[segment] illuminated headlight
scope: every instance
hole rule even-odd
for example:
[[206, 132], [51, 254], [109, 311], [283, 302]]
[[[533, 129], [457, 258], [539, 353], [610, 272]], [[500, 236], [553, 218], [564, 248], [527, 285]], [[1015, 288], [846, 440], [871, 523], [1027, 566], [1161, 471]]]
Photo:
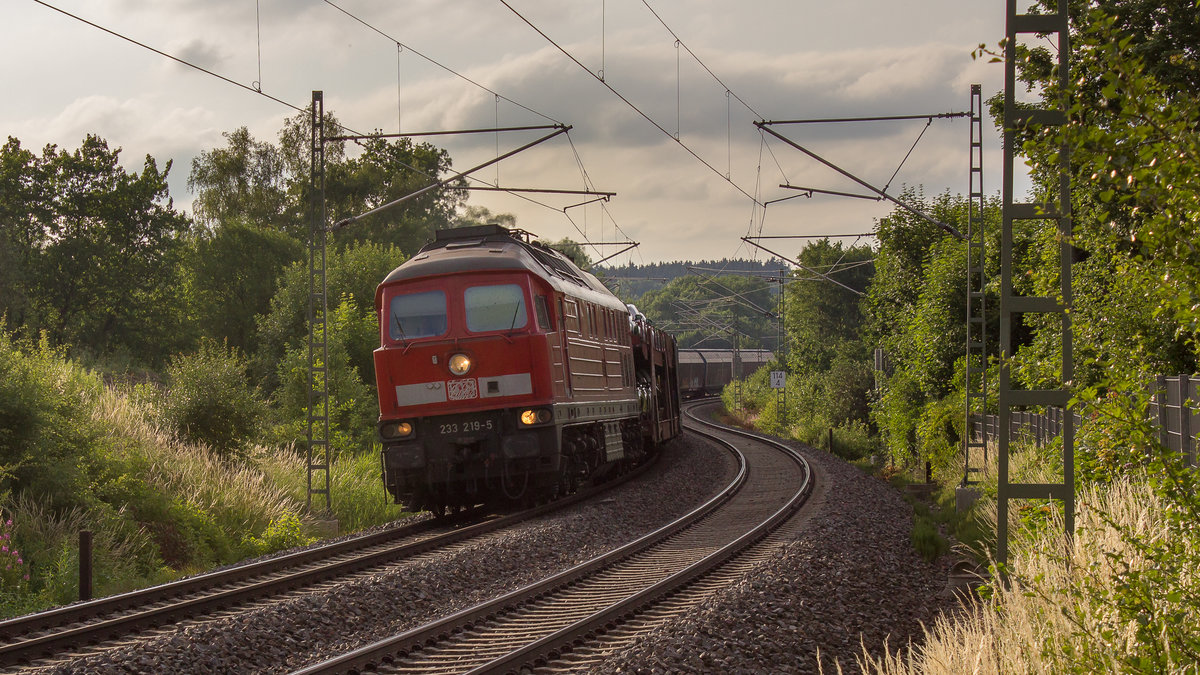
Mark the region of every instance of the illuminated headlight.
[[449, 370], [455, 375], [465, 375], [471, 368], [473, 363], [470, 357], [465, 354], [459, 353], [451, 357], [448, 364]]
[[381, 437], [385, 439], [393, 439], [404, 438], [412, 435], [414, 430], [413, 425], [409, 422], [389, 422], [381, 425], [379, 433]]
[[546, 409], [530, 409], [522, 411], [519, 415], [519, 418], [522, 425], [529, 426], [548, 423], [552, 419], [552, 415], [550, 411]]

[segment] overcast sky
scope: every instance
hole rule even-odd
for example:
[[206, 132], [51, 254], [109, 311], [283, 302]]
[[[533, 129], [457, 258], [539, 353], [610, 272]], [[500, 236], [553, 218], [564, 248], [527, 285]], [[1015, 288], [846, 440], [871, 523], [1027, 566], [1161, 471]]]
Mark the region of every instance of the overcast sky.
[[[649, 0], [649, 6], [725, 85], [718, 84], [639, 0], [508, 0], [513, 8], [586, 67], [580, 67], [498, 0], [335, 0], [335, 4], [378, 29], [382, 35], [321, 0], [47, 0], [53, 5], [195, 64], [302, 108], [316, 88], [324, 91], [326, 109], [356, 131], [418, 131], [561, 123], [573, 125], [569, 141], [560, 136], [476, 175], [507, 187], [582, 189], [586, 175], [594, 189], [618, 193], [608, 204], [561, 209], [586, 198], [562, 195], [529, 195], [542, 205], [503, 194], [473, 191], [469, 203], [516, 215], [518, 225], [548, 239], [635, 240], [642, 246], [613, 262], [765, 256], [740, 237], [868, 232], [891, 207], [870, 201], [818, 195], [759, 207], [754, 204], [797, 194], [778, 187], [780, 183], [859, 193], [864, 189], [774, 138], [763, 139], [753, 121], [960, 112], [968, 109], [970, 83], [982, 83], [985, 98], [1002, 88], [1002, 66], [970, 59], [973, 47], [1003, 38], [1003, 0], [741, 0]], [[193, 156], [224, 144], [223, 133], [245, 125], [258, 139], [274, 141], [285, 117], [296, 113], [285, 105], [168, 60], [30, 0], [5, 0], [0, 7], [1, 130], [36, 151], [49, 142], [74, 150], [88, 132], [122, 148], [125, 166], [139, 169], [144, 155], [174, 161], [170, 182], [175, 205], [186, 208], [193, 198], [185, 186]], [[783, 134], [877, 187], [886, 185], [927, 122], [915, 121], [774, 127]], [[920, 185], [929, 194], [968, 191], [967, 120], [934, 120], [888, 190]], [[431, 138], [451, 151], [455, 168], [466, 169], [538, 137], [534, 132]], [[1000, 184], [999, 142], [989, 120], [985, 125], [985, 191], [995, 194]], [[603, 73], [605, 82], [682, 143], [659, 130], [589, 73]], [[763, 241], [769, 247], [794, 256], [802, 241]], [[500, 95], [503, 99], [424, 60], [415, 50]]]

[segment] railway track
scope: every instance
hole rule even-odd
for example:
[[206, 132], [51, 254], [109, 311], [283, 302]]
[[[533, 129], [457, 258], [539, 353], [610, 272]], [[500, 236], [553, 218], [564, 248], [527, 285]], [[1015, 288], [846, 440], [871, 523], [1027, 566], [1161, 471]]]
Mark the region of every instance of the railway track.
[[[739, 456], [740, 469], [734, 479], [715, 497], [681, 518], [629, 544], [542, 581], [439, 620], [298, 671], [303, 675], [349, 672], [418, 673], [477, 673], [570, 670], [592, 663], [674, 613], [685, 609], [744, 569], [754, 547], [796, 512], [812, 488], [812, 476], [806, 461], [795, 452], [768, 439], [727, 429], [717, 433], [698, 430], [699, 421], [689, 410], [690, 430], [713, 439]], [[733, 432], [757, 439], [742, 451], [724, 438]]]
[[454, 546], [590, 498], [640, 474], [654, 463], [649, 462], [615, 480], [585, 489], [557, 501], [513, 514], [498, 516], [473, 509], [443, 521], [429, 520], [253, 563], [124, 594], [71, 605], [0, 622], [0, 668], [36, 664], [40, 661], [75, 656], [81, 651], [96, 652], [115, 640], [148, 630], [161, 628], [178, 622], [200, 620], [215, 613], [275, 597]]

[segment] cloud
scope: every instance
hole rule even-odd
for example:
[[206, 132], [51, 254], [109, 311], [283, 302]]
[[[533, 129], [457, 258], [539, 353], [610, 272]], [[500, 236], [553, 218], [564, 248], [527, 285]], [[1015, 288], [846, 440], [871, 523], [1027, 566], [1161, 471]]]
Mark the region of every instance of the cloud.
[[220, 71], [226, 60], [220, 48], [213, 44], [197, 38], [180, 45], [176, 45], [166, 51], [185, 61], [209, 70]]

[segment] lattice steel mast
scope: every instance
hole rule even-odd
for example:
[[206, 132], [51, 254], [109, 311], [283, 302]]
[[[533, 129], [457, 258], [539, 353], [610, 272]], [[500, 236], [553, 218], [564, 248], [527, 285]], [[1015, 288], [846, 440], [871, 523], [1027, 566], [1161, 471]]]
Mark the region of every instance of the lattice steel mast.
[[973, 419], [983, 419], [987, 412], [987, 393], [986, 304], [985, 291], [987, 279], [984, 228], [984, 214], [981, 84], [972, 84], [970, 115], [970, 165], [969, 178], [966, 269], [967, 275], [965, 393], [964, 399], [965, 421], [963, 440], [964, 465], [963, 486], [979, 482], [972, 475], [982, 473], [987, 464], [987, 427], [983, 424], [978, 438], [973, 435]]
[[[1069, 147], [1065, 142], [1059, 149], [1059, 176], [1057, 197], [1046, 204], [1015, 203], [1013, 199], [1016, 131], [1035, 125], [1039, 127], [1063, 126], [1067, 123], [1066, 100], [1060, 101], [1057, 109], [1020, 109], [1015, 101], [1017, 37], [1026, 34], [1057, 35], [1058, 56], [1057, 71], [1058, 89], [1064, 96], [1068, 86], [1069, 32], [1067, 0], [1058, 0], [1056, 13], [1047, 15], [1017, 14], [1017, 0], [1007, 0], [1007, 20], [1005, 54], [1003, 210], [1001, 249], [1001, 271], [999, 405], [999, 457], [997, 562], [1007, 563], [1009, 536], [1009, 502], [1014, 499], [1058, 499], [1063, 503], [1065, 512], [1064, 527], [1069, 537], [1074, 528], [1074, 420], [1071, 414], [1064, 415], [1062, 430], [1062, 481], [1058, 483], [1016, 483], [1010, 481], [1011, 425], [1012, 409], [1031, 406], [1058, 406], [1066, 408], [1070, 399], [1069, 385], [1073, 377], [1073, 363], [1070, 310], [1072, 303], [1072, 233]], [[1013, 356], [1012, 331], [1018, 316], [1026, 313], [1057, 314], [1061, 320], [1061, 375], [1058, 388], [1038, 390], [1013, 389], [1009, 364]], [[1054, 220], [1060, 240], [1060, 297], [1036, 297], [1013, 294], [1013, 223], [1017, 220]]]
[[313, 495], [324, 495], [326, 512], [331, 510], [330, 470], [331, 462], [329, 439], [328, 344], [327, 304], [325, 200], [324, 195], [324, 166], [323, 91], [313, 91], [311, 109], [311, 193], [308, 280], [309, 284], [307, 402], [307, 507], [311, 512]]

